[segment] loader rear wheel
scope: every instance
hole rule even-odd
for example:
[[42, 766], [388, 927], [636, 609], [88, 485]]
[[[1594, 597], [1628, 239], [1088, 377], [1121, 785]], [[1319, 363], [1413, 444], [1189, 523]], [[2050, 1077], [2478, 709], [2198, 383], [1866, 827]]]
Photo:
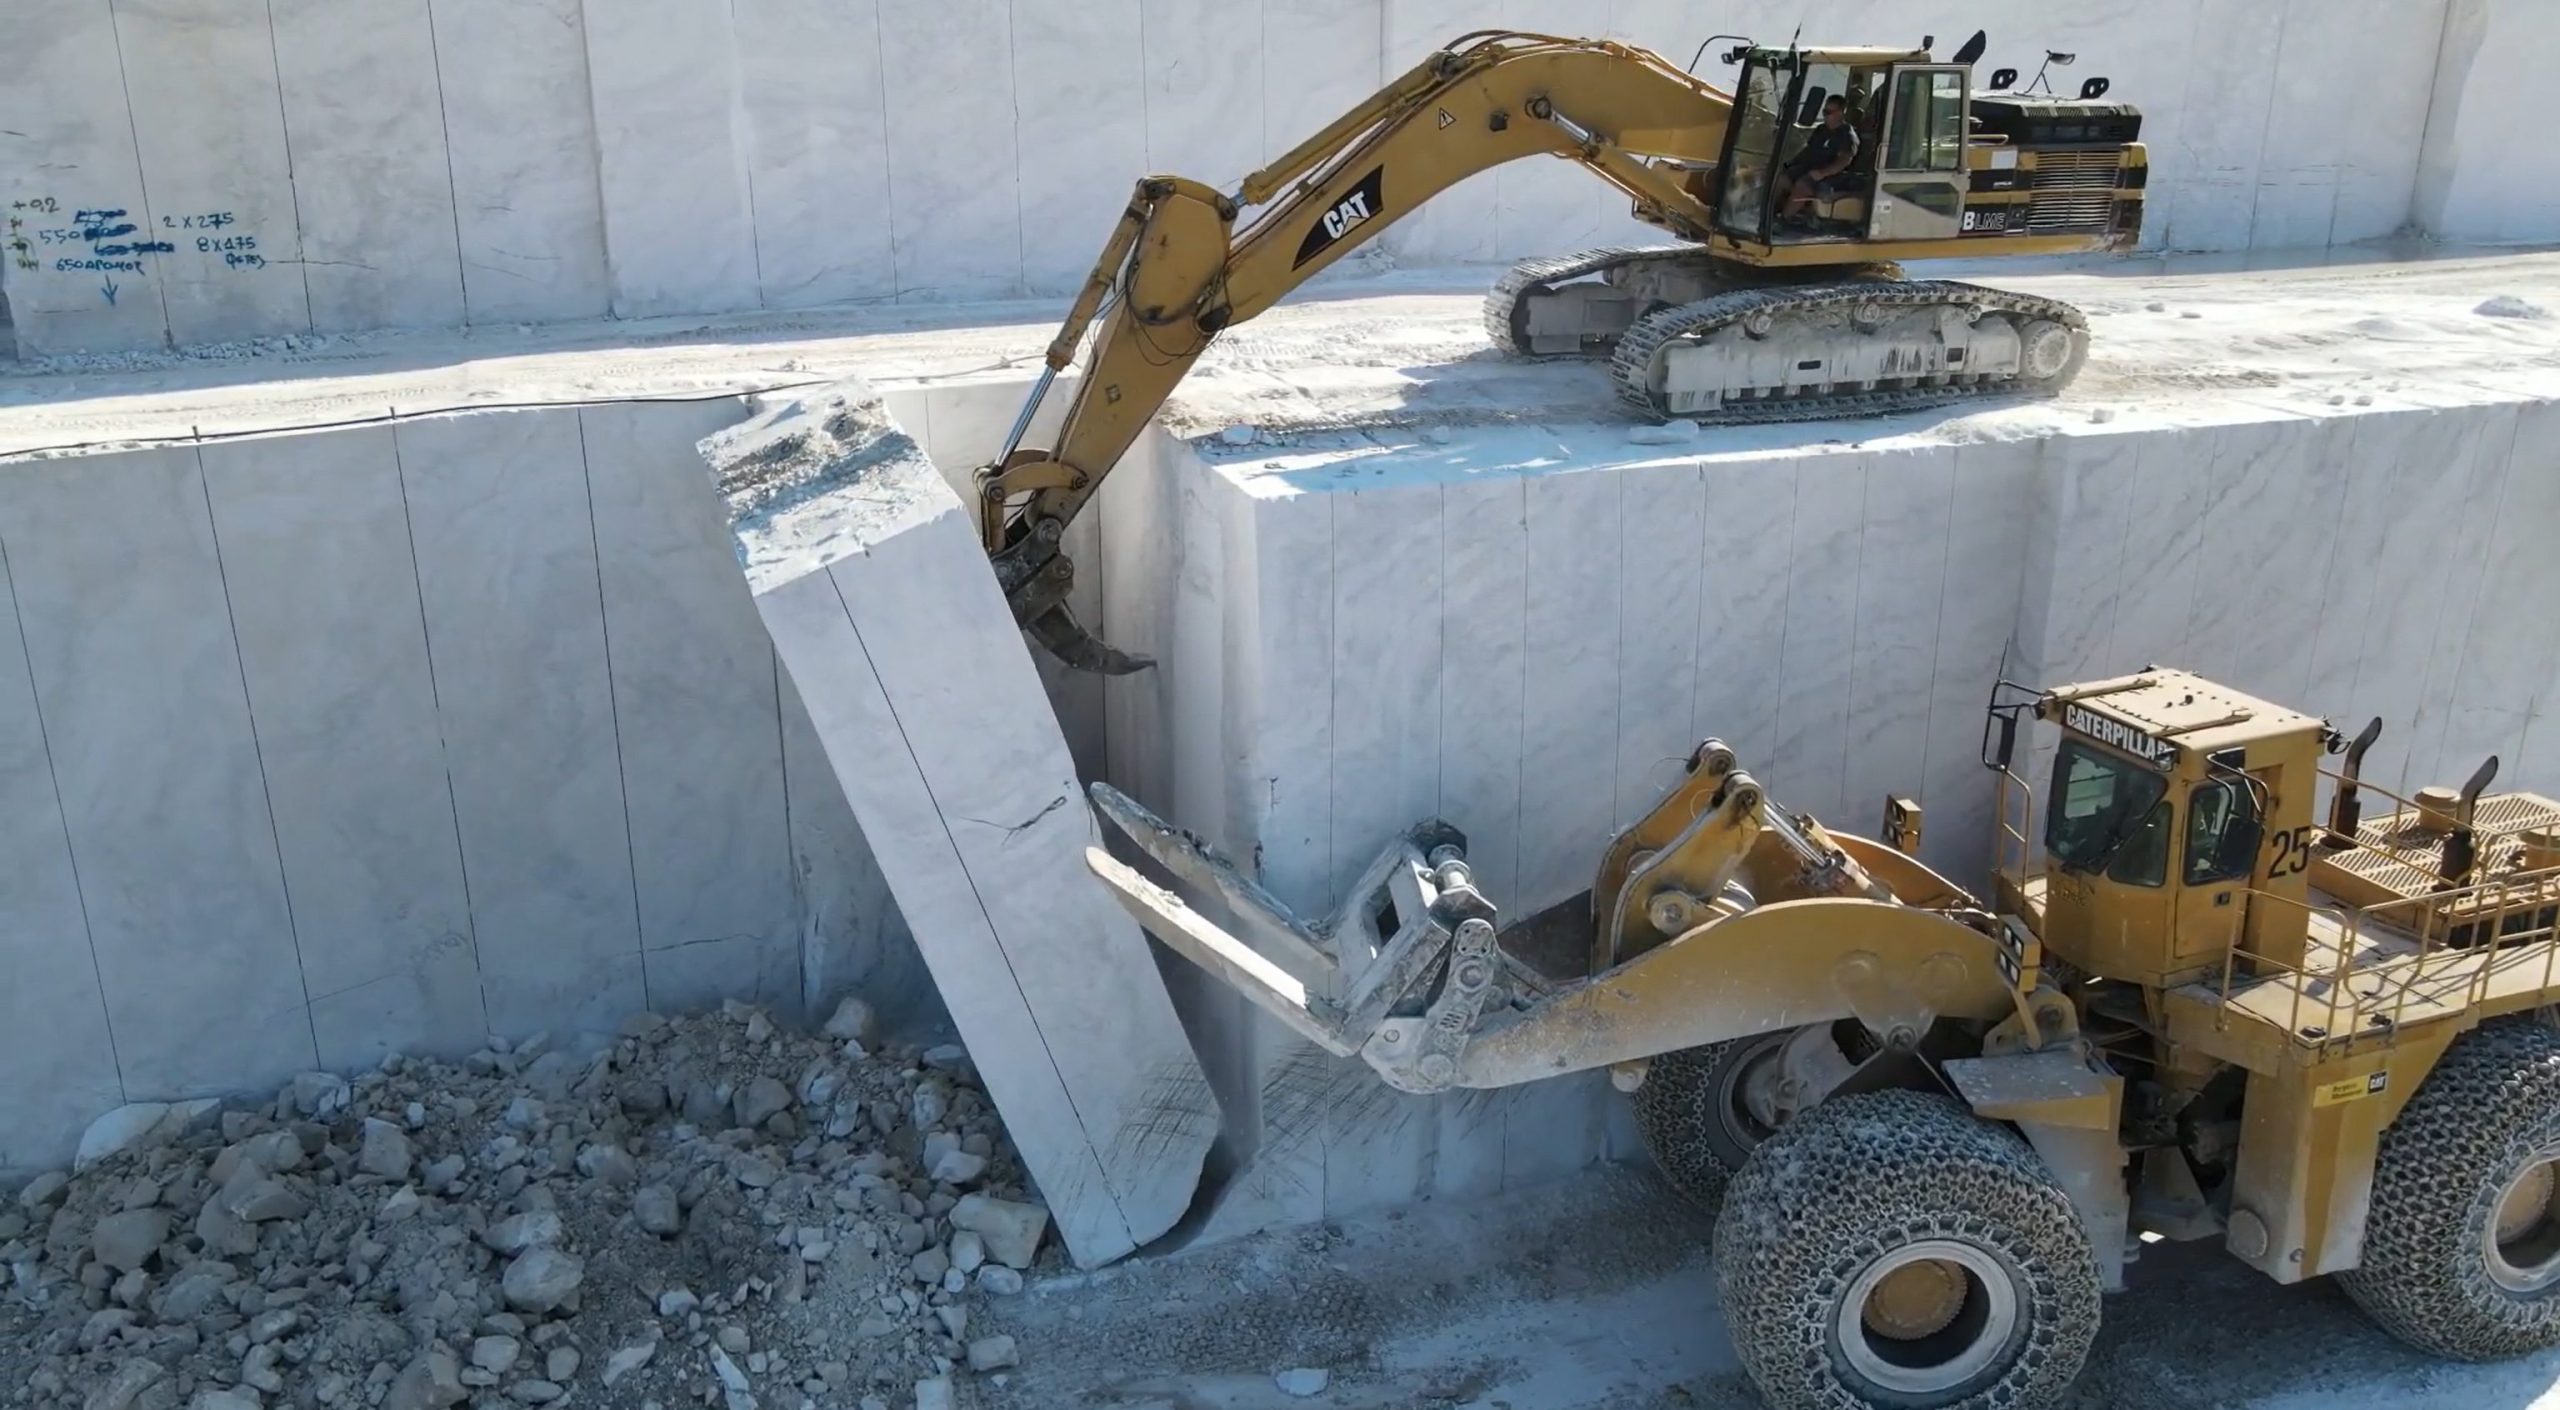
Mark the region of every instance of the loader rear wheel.
[[2455, 1040], [2380, 1142], [2360, 1267], [2339, 1276], [2343, 1289], [2382, 1329], [2423, 1350], [2464, 1361], [2503, 1358], [2560, 1345], [2560, 1033], [2522, 1017], [2492, 1021]]
[[1790, 1032], [1780, 1031], [1667, 1053], [1655, 1058], [1633, 1101], [1637, 1124], [1647, 1150], [1673, 1189], [1710, 1214], [1717, 1209], [1734, 1174], [1771, 1131], [1751, 1110], [1746, 1094], [1753, 1075], [1777, 1060]]
[[2067, 1195], [2024, 1141], [1937, 1093], [1885, 1090], [1837, 1097], [1798, 1117], [1764, 1143], [1733, 1179], [1715, 1233], [1714, 1258], [1722, 1307], [1744, 1366], [1773, 1410], [2033, 1410], [2058, 1402], [2075, 1379], [2094, 1337], [2100, 1311], [2098, 1270], [2088, 1239]]

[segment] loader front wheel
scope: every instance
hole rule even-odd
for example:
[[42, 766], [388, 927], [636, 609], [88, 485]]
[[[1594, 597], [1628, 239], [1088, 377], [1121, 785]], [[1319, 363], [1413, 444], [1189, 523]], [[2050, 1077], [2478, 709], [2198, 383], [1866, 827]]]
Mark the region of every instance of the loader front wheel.
[[2425, 1351], [2466, 1361], [2504, 1358], [2560, 1345], [2560, 1032], [2523, 1017], [2488, 1022], [2453, 1042], [2380, 1142], [2360, 1267], [2339, 1276], [2342, 1287], [2382, 1329]]
[[2032, 1410], [2058, 1402], [2075, 1379], [2093, 1340], [2100, 1313], [2097, 1261], [2069, 1198], [2024, 1140], [1936, 1093], [1887, 1090], [1837, 1097], [1799, 1116], [1765, 1142], [1732, 1180], [1715, 1233], [1714, 1258], [1722, 1307], [1741, 1361], [1773, 1410], [1937, 1410], [1938, 1406]]
[[1666, 1053], [1654, 1059], [1634, 1098], [1634, 1113], [1646, 1149], [1673, 1189], [1710, 1214], [1716, 1211], [1734, 1174], [1772, 1130], [1753, 1111], [1748, 1095], [1752, 1079], [1777, 1061], [1790, 1033], [1781, 1031]]

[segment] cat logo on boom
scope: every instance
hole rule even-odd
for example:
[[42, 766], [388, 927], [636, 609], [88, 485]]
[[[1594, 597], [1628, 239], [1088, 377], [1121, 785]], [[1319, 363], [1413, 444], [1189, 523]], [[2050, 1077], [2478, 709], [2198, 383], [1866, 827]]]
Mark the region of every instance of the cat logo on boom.
[[1383, 207], [1382, 192], [1383, 167], [1374, 168], [1328, 210], [1308, 232], [1297, 253], [1293, 267], [1305, 265], [1375, 217]]

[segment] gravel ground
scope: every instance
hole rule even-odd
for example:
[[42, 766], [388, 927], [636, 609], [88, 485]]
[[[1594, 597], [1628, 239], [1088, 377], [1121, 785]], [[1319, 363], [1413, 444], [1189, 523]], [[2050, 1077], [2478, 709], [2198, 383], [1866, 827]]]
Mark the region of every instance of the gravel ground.
[[77, 1171], [42, 1174], [0, 1208], [0, 1404], [110, 1410], [588, 1405], [761, 1407], [930, 1405], [975, 1374], [1003, 1374], [1014, 1346], [970, 1327], [974, 1310], [1020, 1292], [1048, 1220], [1022, 1193], [1023, 1175], [961, 1048], [868, 1047], [869, 1010], [850, 1000], [819, 1034], [788, 1033], [746, 1004], [674, 1022], [643, 1014], [604, 1052], [572, 1056], [535, 1039], [449, 1065], [396, 1059], [353, 1079], [306, 1073], [265, 1104], [126, 1107], [93, 1127]]

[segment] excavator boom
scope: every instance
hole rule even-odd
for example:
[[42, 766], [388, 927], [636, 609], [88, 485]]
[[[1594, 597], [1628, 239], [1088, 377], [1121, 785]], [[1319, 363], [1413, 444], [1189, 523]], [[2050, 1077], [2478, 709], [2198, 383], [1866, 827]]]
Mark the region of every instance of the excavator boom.
[[[1046, 368], [996, 460], [978, 473], [981, 530], [1018, 620], [1068, 665], [1118, 674], [1147, 664], [1106, 647], [1074, 624], [1063, 607], [1074, 569], [1058, 549], [1064, 530], [1219, 331], [1256, 315], [1461, 179], [1520, 158], [1548, 153], [1578, 161], [1632, 196], [1640, 214], [1692, 239], [1705, 240], [1713, 212], [1682, 182], [1683, 166], [1652, 166], [1646, 157], [1700, 166], [1716, 161], [1731, 105], [1729, 96], [1640, 49], [1608, 41], [1484, 31], [1440, 51], [1226, 194], [1182, 177], [1142, 179], [1047, 354]], [[1100, 318], [1089, 363], [1053, 447], [1027, 450], [1021, 444], [1038, 406]], [[1238, 214], [1258, 205], [1262, 213], [1238, 232]]]

